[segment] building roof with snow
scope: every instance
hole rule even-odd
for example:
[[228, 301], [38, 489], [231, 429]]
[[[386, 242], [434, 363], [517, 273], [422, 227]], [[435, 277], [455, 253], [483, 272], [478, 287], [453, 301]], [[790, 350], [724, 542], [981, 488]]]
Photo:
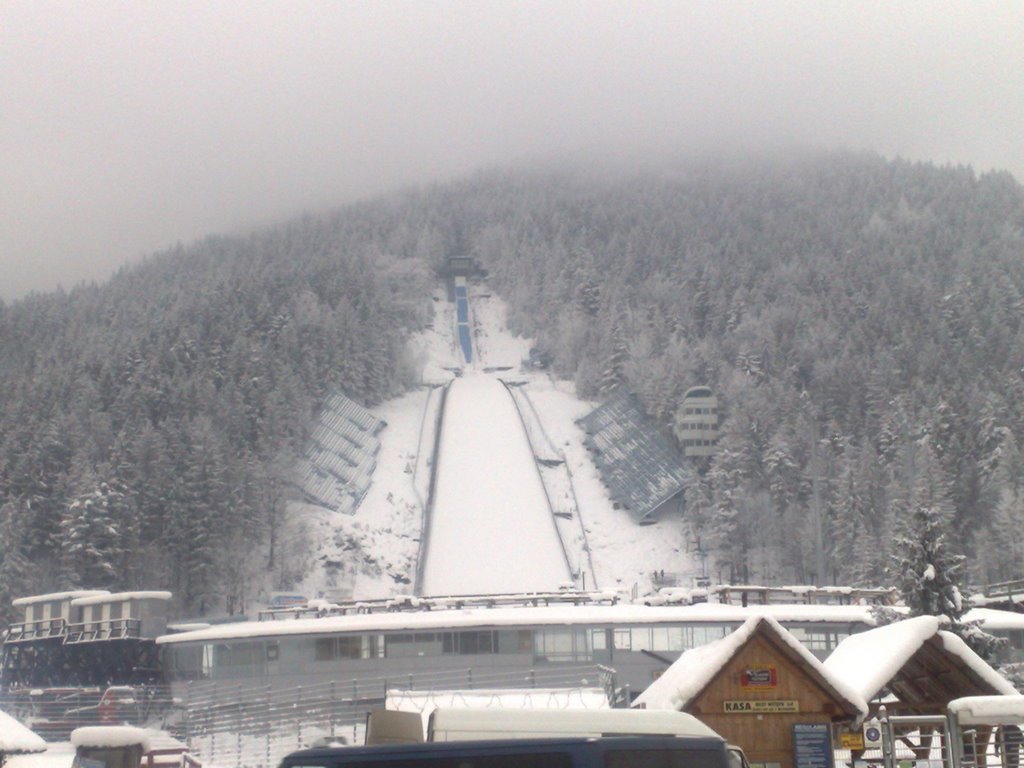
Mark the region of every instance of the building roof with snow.
[[129, 600], [152, 600], [167, 601], [172, 598], [172, 593], [167, 591], [132, 591], [130, 592], [106, 593], [96, 594], [91, 596], [79, 597], [72, 600], [72, 606], [81, 607], [92, 605], [98, 605]]
[[46, 744], [44, 740], [28, 728], [4, 712], [0, 711], [0, 756], [5, 755], [42, 752], [46, 750]]
[[1024, 721], [1024, 695], [997, 695], [995, 696], [973, 696], [956, 699], [950, 702], [947, 711], [955, 716], [959, 725], [1018, 725]]
[[866, 701], [847, 682], [832, 675], [818, 659], [772, 617], [763, 614], [752, 616], [736, 631], [718, 641], [687, 651], [656, 680], [635, 700], [634, 705], [655, 709], [686, 710], [722, 672], [726, 665], [739, 655], [755, 636], [765, 637], [783, 655], [798, 667], [828, 695], [838, 703], [851, 718], [863, 718], [868, 712]]
[[963, 615], [962, 620], [966, 623], [979, 622], [981, 630], [990, 631], [1024, 630], [1024, 613], [984, 607], [975, 607]]
[[126, 726], [88, 726], [77, 728], [70, 733], [70, 742], [77, 747], [114, 748], [137, 745], [141, 746], [143, 753], [151, 750], [151, 732], [145, 728]]
[[613, 500], [623, 505], [638, 523], [643, 521], [683, 489], [685, 481], [682, 457], [647, 415], [633, 393], [621, 392], [576, 422], [586, 431], [585, 443]]
[[104, 590], [76, 590], [69, 591], [30, 596], [19, 598], [12, 601], [12, 606], [17, 607], [23, 607], [40, 603], [67, 601], [94, 596], [108, 595], [110, 591]]
[[601, 605], [567, 605], [530, 607], [462, 608], [457, 599], [451, 599], [451, 607], [446, 609], [436, 600], [421, 601], [432, 606], [431, 610], [403, 611], [326, 616], [321, 618], [300, 618], [224, 624], [161, 636], [156, 642], [164, 644], [304, 634], [323, 634], [349, 632], [418, 631], [440, 628], [462, 629], [500, 627], [588, 625], [601, 626], [683, 623], [734, 624], [740, 626], [752, 616], [768, 616], [777, 621], [803, 624], [842, 623], [860, 627], [874, 624], [869, 608], [861, 606], [775, 605], [752, 608], [708, 603], [689, 606]]
[[856, 691], [864, 700], [871, 701], [887, 690], [900, 700], [895, 710], [916, 714], [944, 714], [949, 701], [965, 696], [990, 695], [1016, 695], [1017, 691], [1012, 685], [954, 634], [940, 630], [942, 620], [933, 616], [919, 616], [849, 636], [840, 643], [824, 663], [826, 670]]

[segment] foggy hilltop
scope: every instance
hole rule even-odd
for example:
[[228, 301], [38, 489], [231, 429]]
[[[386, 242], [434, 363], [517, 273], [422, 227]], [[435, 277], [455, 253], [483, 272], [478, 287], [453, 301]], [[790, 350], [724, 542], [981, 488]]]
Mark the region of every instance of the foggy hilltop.
[[[407, 340], [432, 322], [431, 290], [449, 256], [469, 255], [487, 272], [486, 285], [509, 303], [509, 327], [534, 341], [555, 376], [573, 381], [578, 395], [596, 403], [620, 390], [632, 391], [670, 439], [686, 389], [701, 384], [716, 392], [722, 415], [717, 451], [691, 474], [685, 491], [687, 527], [704, 542], [716, 573], [740, 582], [777, 583], [781, 579], [869, 586], [892, 583], [899, 542], [925, 510], [969, 563], [968, 581], [978, 584], [1021, 575], [1024, 462], [1017, 440], [1024, 432], [1024, 192], [1010, 174], [903, 161], [856, 153], [790, 154], [770, 158], [679, 163], [669, 173], [492, 170], [294, 220], [244, 237], [211, 237], [152, 256], [103, 283], [0, 303], [0, 619], [14, 596], [67, 587], [171, 588], [187, 613], [221, 608], [224, 596], [292, 586], [305, 576], [305, 533], [285, 512], [292, 490], [289, 480], [324, 398], [334, 390], [371, 407], [418, 385], [415, 352]], [[818, 558], [810, 531], [818, 510], [826, 555]]]

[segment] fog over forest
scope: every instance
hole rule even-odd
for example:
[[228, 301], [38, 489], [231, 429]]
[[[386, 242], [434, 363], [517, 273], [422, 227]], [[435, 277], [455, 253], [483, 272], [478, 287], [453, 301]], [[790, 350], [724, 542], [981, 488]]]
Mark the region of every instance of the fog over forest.
[[721, 401], [721, 426], [715, 454], [689, 474], [686, 519], [721, 581], [886, 585], [923, 570], [906, 561], [922, 530], [953, 544], [949, 563], [969, 587], [1022, 575], [1024, 513], [1024, 144], [1024, 3], [901, 3], [733, 2], [127, 3], [6, 2], [0, 18], [0, 620], [14, 595], [72, 587], [167, 586], [183, 611], [234, 610], [249, 594], [301, 583], [309, 541], [287, 510], [318, 408], [336, 390], [370, 407], [417, 386], [408, 341], [433, 322], [429, 293], [449, 255], [470, 254], [488, 273], [488, 286], [509, 303], [509, 328], [533, 340], [558, 376], [594, 402], [628, 389], [671, 440], [688, 386], [711, 386]]
[[896, 157], [1006, 170], [1024, 178], [1024, 79], [1019, 63], [1024, 44], [1024, 6], [1020, 2], [924, 3], [569, 2], [299, 3], [250, 2], [104, 3], [7, 2], [0, 11], [0, 101], [4, 106], [0, 134], [0, 299], [106, 277], [117, 267], [152, 252], [213, 233], [235, 233], [410, 185], [448, 180], [483, 167], [547, 166], [566, 160], [658, 167], [664, 158], [703, 152], [803, 147], [865, 149]]

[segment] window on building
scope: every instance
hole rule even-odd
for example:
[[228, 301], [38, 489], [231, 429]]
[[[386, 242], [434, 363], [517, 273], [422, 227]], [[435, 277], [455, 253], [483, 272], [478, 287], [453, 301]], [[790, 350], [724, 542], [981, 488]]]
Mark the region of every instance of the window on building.
[[581, 629], [574, 629], [551, 628], [536, 631], [534, 639], [536, 658], [552, 661], [592, 661], [592, 656], [588, 642], [588, 631]]
[[630, 629], [631, 643], [631, 648], [636, 651], [645, 650], [652, 651], [651, 632], [651, 628], [647, 627], [635, 627]]
[[494, 635], [494, 631], [474, 631], [470, 632], [462, 632], [458, 633], [459, 650], [459, 655], [486, 654], [490, 654], [495, 652]]
[[495, 633], [497, 640], [497, 653], [502, 654], [528, 654], [533, 652], [533, 633], [529, 630], [500, 630]]
[[258, 642], [240, 642], [236, 643], [218, 643], [213, 646], [213, 660], [215, 668], [226, 667], [262, 667], [264, 656], [263, 644]]
[[326, 661], [338, 659], [357, 659], [370, 657], [371, 643], [372, 638], [359, 635], [348, 635], [333, 637], [317, 638], [315, 642], [315, 657], [317, 661]]
[[613, 631], [613, 645], [615, 650], [631, 650], [631, 634], [629, 628], [615, 628]]

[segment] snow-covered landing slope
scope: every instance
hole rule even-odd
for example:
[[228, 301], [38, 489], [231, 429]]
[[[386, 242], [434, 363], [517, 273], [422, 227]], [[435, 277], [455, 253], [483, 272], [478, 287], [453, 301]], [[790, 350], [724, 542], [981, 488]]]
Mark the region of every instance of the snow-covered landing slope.
[[554, 520], [524, 428], [508, 391], [496, 376], [472, 371], [450, 385], [442, 430], [434, 504], [429, 521], [424, 581], [421, 590], [424, 595], [486, 594], [531, 591], [553, 591], [571, 579]]
[[[371, 488], [353, 517], [306, 505], [295, 505], [294, 510], [311, 524], [316, 544], [315, 567], [300, 591], [316, 597], [335, 583], [352, 583], [355, 597], [366, 599], [411, 593], [415, 574], [423, 505], [430, 468], [434, 416], [438, 399], [435, 388], [451, 380], [459, 359], [454, 339], [455, 311], [439, 288], [435, 296], [433, 327], [411, 340], [410, 347], [419, 358], [423, 387], [372, 410], [389, 424], [380, 435], [381, 447]], [[588, 577], [587, 588], [649, 591], [651, 571], [658, 570], [697, 575], [697, 566], [687, 552], [687, 532], [680, 518], [664, 518], [649, 526], [637, 526], [625, 511], [614, 509], [583, 444], [583, 432], [574, 422], [596, 405], [576, 399], [571, 382], [552, 379], [546, 372], [519, 369], [532, 341], [512, 334], [505, 326], [506, 304], [482, 286], [470, 285], [470, 299], [475, 345], [479, 355], [475, 369], [512, 368], [495, 374], [520, 383], [538, 413], [551, 444], [561, 453], [572, 476], [572, 489], [565, 485], [549, 489], [555, 509], [578, 507], [597, 583]], [[585, 553], [569, 551], [574, 564], [585, 560]], [[580, 527], [580, 520], [571, 520], [572, 526]], [[327, 563], [338, 564], [329, 569], [321, 567]], [[550, 451], [535, 447], [543, 455]]]

